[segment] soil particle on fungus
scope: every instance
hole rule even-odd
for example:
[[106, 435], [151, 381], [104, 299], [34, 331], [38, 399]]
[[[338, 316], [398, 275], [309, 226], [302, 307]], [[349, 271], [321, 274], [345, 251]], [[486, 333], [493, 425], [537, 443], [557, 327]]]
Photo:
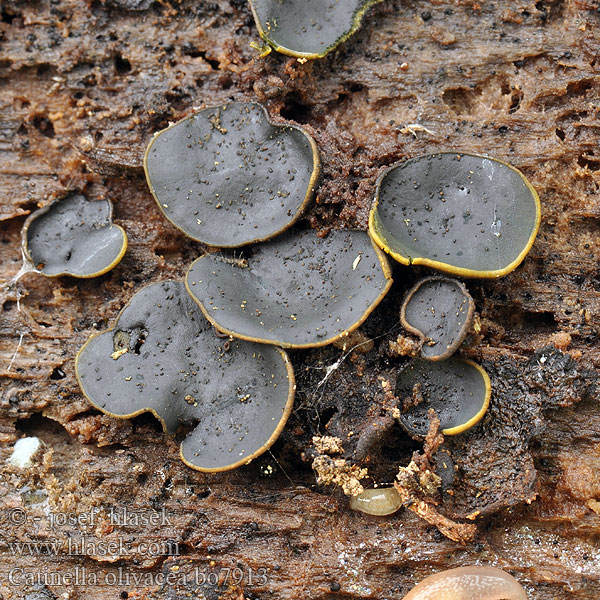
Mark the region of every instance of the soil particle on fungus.
[[329, 455], [342, 454], [344, 451], [341, 440], [339, 438], [331, 436], [313, 436], [312, 442], [316, 450], [319, 454], [325, 454]]
[[340, 487], [347, 496], [357, 496], [362, 493], [364, 489], [360, 482], [368, 475], [367, 469], [361, 468], [357, 465], [349, 464], [346, 460], [339, 458], [333, 459], [325, 455], [320, 455], [315, 457], [312, 463], [312, 467], [315, 471], [318, 483], [322, 485], [336, 485]]

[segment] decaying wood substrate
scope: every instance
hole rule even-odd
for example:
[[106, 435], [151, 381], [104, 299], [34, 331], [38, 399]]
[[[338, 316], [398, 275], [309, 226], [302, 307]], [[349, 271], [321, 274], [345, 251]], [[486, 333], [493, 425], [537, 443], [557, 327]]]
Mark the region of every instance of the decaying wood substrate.
[[[590, 599], [600, 596], [600, 413], [596, 392], [600, 325], [599, 218], [600, 5], [595, 0], [382, 2], [371, 9], [361, 30], [328, 58], [304, 63], [273, 53], [261, 59], [249, 44], [258, 38], [246, 1], [56, 0], [14, 1], [0, 7], [0, 278], [8, 283], [21, 268], [20, 230], [28, 213], [71, 189], [115, 202], [115, 221], [126, 229], [131, 244], [120, 266], [96, 280], [46, 279], [30, 273], [2, 291], [0, 318], [0, 435], [2, 440], [0, 593], [3, 598], [218, 598], [399, 598], [424, 576], [441, 569], [478, 562], [500, 566], [517, 576], [533, 600]], [[204, 250], [164, 221], [143, 180], [140, 159], [152, 133], [198, 108], [230, 100], [257, 100], [267, 105], [272, 117], [304, 124], [318, 142], [325, 172], [304, 223], [324, 233], [335, 227], [365, 228], [376, 176], [393, 161], [427, 152], [456, 149], [490, 154], [521, 169], [541, 194], [544, 220], [537, 241], [522, 267], [502, 280], [467, 282], [479, 313], [481, 331], [462, 352], [485, 365], [495, 386], [490, 411], [479, 427], [448, 442], [457, 471], [453, 497], [440, 508], [449, 517], [479, 527], [475, 542], [464, 545], [449, 540], [409, 510], [378, 518], [351, 511], [341, 491], [317, 485], [311, 466], [313, 436], [326, 434], [343, 439], [344, 459], [367, 468], [376, 481], [390, 483], [419, 447], [388, 418], [384, 381], [393, 381], [401, 332], [397, 314], [402, 296], [426, 269], [394, 268], [395, 288], [360, 330], [373, 343], [366, 352], [347, 352], [335, 347], [291, 353], [299, 385], [295, 411], [278, 444], [248, 467], [220, 475], [199, 475], [178, 461], [178, 440], [169, 439], [150, 416], [123, 422], [98, 414], [80, 394], [73, 370], [74, 355], [91, 333], [106, 329], [130, 297], [147, 282], [182, 277], [188, 264]], [[36, 435], [45, 443], [29, 469], [5, 464], [16, 439]], [[37, 551], [14, 542], [54, 543]], [[141, 524], [149, 514], [162, 516]]]

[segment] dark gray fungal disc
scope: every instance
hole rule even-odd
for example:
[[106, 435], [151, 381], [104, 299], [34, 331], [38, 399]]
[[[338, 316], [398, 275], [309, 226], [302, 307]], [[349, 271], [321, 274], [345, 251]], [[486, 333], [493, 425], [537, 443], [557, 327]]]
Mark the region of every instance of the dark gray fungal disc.
[[471, 361], [454, 358], [450, 358], [444, 361], [434, 362], [422, 360], [414, 360], [398, 375], [395, 393], [400, 402], [401, 411], [399, 421], [408, 432], [417, 437], [425, 437], [429, 428], [428, 410], [433, 407], [440, 421], [440, 428], [443, 434], [450, 435], [461, 433], [476, 424], [486, 412], [491, 394], [491, 386], [489, 378], [483, 368]]
[[23, 230], [23, 246], [26, 257], [38, 271], [47, 276], [69, 275], [81, 278], [88, 278], [104, 274], [118, 264], [127, 249], [127, 237], [125, 231], [119, 226], [112, 223], [112, 206], [109, 200], [89, 201], [81, 194], [72, 194], [49, 204], [32, 214], [27, 221]]
[[208, 245], [229, 248], [269, 239], [292, 225], [299, 217], [311, 198], [319, 171], [319, 159], [315, 143], [304, 130], [296, 126], [271, 124], [264, 108], [257, 103], [233, 103], [201, 111], [176, 123], [155, 136], [148, 147], [144, 160], [144, 166], [149, 186], [161, 210], [171, 222], [189, 236]]
[[257, 27], [262, 38], [277, 51], [292, 56], [308, 58], [321, 58], [347, 39], [357, 30], [367, 9], [381, 0], [249, 0]]
[[423, 341], [421, 352], [422, 357], [428, 360], [442, 360], [453, 354], [465, 338], [472, 322], [475, 306], [472, 298], [464, 285], [457, 280], [443, 277], [429, 277], [421, 280], [410, 290], [405, 299], [400, 312], [401, 322], [406, 329], [420, 337]]
[[378, 181], [378, 195], [370, 214], [369, 231], [379, 246], [403, 264], [421, 264], [458, 275], [469, 277], [497, 277], [507, 274], [519, 265], [532, 246], [539, 227], [541, 213], [538, 195], [524, 176], [510, 165], [488, 157], [466, 154], [443, 153], [413, 158], [388, 170]]
[[94, 406], [113, 417], [129, 418], [148, 411], [156, 416], [168, 432], [174, 432], [180, 424], [194, 427], [181, 444], [181, 458], [192, 468], [203, 471], [222, 471], [245, 464], [266, 450], [275, 440], [283, 428], [291, 410], [294, 392], [293, 371], [285, 353], [278, 348], [236, 340], [227, 342], [217, 336], [181, 282], [168, 281], [147, 286], [135, 295], [119, 316], [114, 328], [89, 339], [76, 358], [76, 372], [82, 391]]
[[334, 231], [324, 238], [319, 238], [312, 229], [291, 234], [258, 247], [250, 257], [242, 261], [229, 259], [219, 254], [208, 254], [194, 261], [187, 275], [186, 286], [207, 317], [217, 328], [238, 338], [295, 348], [323, 346], [332, 342], [358, 327], [386, 294], [392, 282], [388, 264], [384, 254], [372, 244], [368, 236], [361, 231]]

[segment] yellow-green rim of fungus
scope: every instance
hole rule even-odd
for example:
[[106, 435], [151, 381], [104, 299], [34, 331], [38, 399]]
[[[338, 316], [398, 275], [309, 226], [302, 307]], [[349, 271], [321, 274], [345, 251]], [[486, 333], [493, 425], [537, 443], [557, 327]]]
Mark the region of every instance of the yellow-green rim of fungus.
[[222, 472], [232, 470], [248, 464], [268, 450], [277, 440], [283, 430], [292, 411], [296, 391], [295, 377], [292, 364], [286, 352], [281, 348], [277, 348], [283, 359], [285, 364], [289, 382], [288, 397], [282, 416], [276, 428], [266, 442], [258, 449], [250, 455], [228, 466], [212, 469], [195, 466], [184, 458], [183, 451], [181, 447], [179, 452], [181, 461], [191, 468], [199, 472], [212, 473]]
[[443, 435], [456, 435], [462, 433], [476, 425], [483, 417], [488, 410], [491, 397], [492, 386], [489, 376], [483, 367], [469, 359], [462, 358], [461, 360], [477, 369], [484, 381], [486, 391], [483, 404], [477, 414], [463, 424], [458, 426], [453, 427], [441, 430]]
[[53, 200], [43, 207], [33, 212], [25, 221], [21, 234], [21, 248], [28, 263], [34, 267], [34, 272], [51, 279], [59, 277], [68, 276], [80, 279], [91, 279], [105, 274], [118, 265], [122, 259], [128, 247], [128, 237], [124, 228], [112, 222], [113, 214], [113, 203], [108, 199], [99, 200], [107, 203], [109, 208], [109, 214], [110, 228], [116, 228], [121, 231], [122, 242], [122, 246], [118, 254], [111, 263], [97, 272], [82, 274], [77, 274], [67, 271], [62, 271], [58, 273], [48, 274], [43, 271], [38, 269], [33, 257], [31, 255], [27, 238], [29, 229], [32, 223], [40, 217], [47, 213], [55, 204], [63, 200], [67, 196], [63, 196]]
[[[438, 368], [448, 361], [457, 361], [468, 365], [474, 368], [481, 377], [483, 381], [484, 391], [482, 401], [478, 406], [477, 412], [464, 422], [454, 426], [441, 429], [441, 433], [445, 435], [456, 435], [464, 432], [476, 425], [485, 415], [489, 407], [492, 390], [491, 382], [488, 374], [480, 365], [469, 359], [452, 357], [443, 361], [430, 361], [423, 359], [419, 359], [421, 363], [430, 365], [433, 368]], [[417, 439], [425, 438], [426, 432], [421, 433], [412, 426], [400, 415], [398, 419], [403, 428]], [[430, 407], [435, 410], [435, 406]]]
[[[251, 342], [273, 345], [277, 347], [288, 349], [303, 349], [323, 347], [345, 337], [362, 325], [387, 294], [393, 283], [392, 277], [392, 273], [387, 256], [383, 253], [379, 247], [370, 240], [379, 260], [386, 282], [385, 286], [381, 292], [358, 321], [355, 322], [351, 327], [332, 337], [318, 342], [306, 344], [292, 344], [284, 342], [250, 336], [230, 330], [217, 323], [205, 306], [200, 302], [191, 288], [188, 280], [190, 270], [194, 263], [192, 263], [184, 280], [187, 291], [192, 298], [199, 306], [204, 316], [217, 330], [234, 338]], [[199, 260], [204, 257], [199, 257]]]
[[[145, 151], [143, 161], [145, 177], [148, 187], [159, 209], [163, 215], [171, 224], [190, 238], [213, 247], [228, 248], [234, 248], [266, 241], [273, 238], [287, 230], [299, 220], [312, 200], [321, 171], [321, 163], [317, 144], [310, 134], [301, 126], [291, 123], [280, 123], [272, 120], [265, 106], [257, 102], [248, 102], [240, 101], [211, 106], [195, 112], [183, 118], [154, 134]], [[225, 110], [233, 104], [245, 104], [249, 106], [259, 106], [266, 118], [267, 124], [274, 128], [293, 129], [301, 133], [307, 140], [311, 149], [313, 161], [313, 170], [309, 180], [305, 197], [293, 216], [284, 226], [268, 235], [251, 239], [240, 244], [222, 244], [216, 245], [205, 242], [198, 237], [191, 234], [181, 225], [176, 223], [165, 210], [161, 201], [158, 197], [152, 184], [148, 166], [148, 157], [152, 147], [159, 137], [184, 122], [205, 112], [216, 110]]]
[[[321, 53], [302, 52], [294, 50], [278, 44], [269, 38], [268, 34], [263, 28], [255, 8], [253, 0], [249, 0], [250, 7], [260, 36], [266, 43], [269, 47], [282, 54], [292, 57], [311, 60], [325, 57], [328, 54], [350, 38], [360, 28], [362, 20], [366, 12], [374, 5], [384, 0], [366, 0], [364, 4], [354, 13], [352, 24], [350, 29], [336, 40]], [[268, 52], [261, 51], [260, 57], [266, 56]]]
[[[226, 466], [215, 468], [200, 467], [191, 463], [184, 458], [182, 444], [180, 444], [179, 455], [181, 460], [187, 466], [199, 472], [214, 473], [228, 471], [246, 465], [269, 449], [278, 438], [283, 430], [292, 411], [296, 387], [294, 370], [288, 355], [282, 348], [275, 347], [283, 359], [289, 384], [287, 398], [282, 415], [275, 429], [264, 444], [250, 455]], [[108, 334], [117, 329], [121, 315], [129, 307], [129, 301], [119, 312], [114, 320], [114, 326], [106, 330], [92, 334], [86, 341], [77, 353], [75, 359], [75, 375], [82, 394], [94, 408], [111, 417], [122, 420], [127, 420], [149, 412], [159, 421], [164, 433], [169, 435], [168, 427], [164, 418], [153, 408], [142, 408], [126, 414], [116, 414], [104, 408], [100, 408], [85, 391], [84, 383], [81, 378], [78, 366], [81, 355], [87, 346], [96, 338]], [[149, 287], [157, 284], [155, 282], [143, 287]]]
[[[250, 455], [230, 465], [213, 469], [200, 467], [191, 463], [184, 458], [180, 443], [179, 455], [181, 460], [187, 466], [199, 472], [214, 473], [228, 471], [247, 465], [270, 448], [278, 438], [283, 430], [292, 411], [296, 388], [294, 370], [286, 352], [282, 348], [277, 348], [284, 360], [289, 381], [288, 397], [282, 417], [276, 428], [263, 446]], [[76, 377], [82, 393], [89, 402], [104, 414], [117, 419], [126, 420], [133, 418], [145, 413], [150, 413], [159, 421], [164, 433], [168, 434], [165, 420], [152, 408], [144, 408], [125, 415], [116, 414], [104, 409], [100, 409], [85, 392], [77, 367], [80, 354], [92, 339], [106, 333], [113, 331], [116, 326], [105, 331], [94, 334], [90, 337], [78, 352], [75, 359], [75, 369]]]
[[[534, 226], [528, 241], [524, 248], [512, 262], [502, 269], [492, 270], [478, 270], [454, 266], [443, 262], [421, 257], [415, 257], [405, 256], [393, 250], [386, 238], [385, 233], [386, 229], [381, 222], [377, 211], [381, 184], [386, 175], [396, 168], [402, 165], [405, 161], [398, 162], [386, 169], [378, 178], [376, 182], [376, 195], [369, 214], [368, 230], [371, 237], [379, 247], [400, 263], [407, 266], [422, 265], [447, 273], [467, 278], [498, 278], [506, 275], [518, 267], [530, 251], [535, 241], [541, 222], [541, 205], [538, 193], [522, 172], [505, 161], [480, 154], [463, 152], [438, 152], [433, 155], [446, 154], [454, 154], [462, 156], [470, 156], [495, 161], [510, 169], [519, 175], [530, 192], [534, 201], [536, 214]], [[432, 155], [419, 155], [411, 159], [425, 158]]]

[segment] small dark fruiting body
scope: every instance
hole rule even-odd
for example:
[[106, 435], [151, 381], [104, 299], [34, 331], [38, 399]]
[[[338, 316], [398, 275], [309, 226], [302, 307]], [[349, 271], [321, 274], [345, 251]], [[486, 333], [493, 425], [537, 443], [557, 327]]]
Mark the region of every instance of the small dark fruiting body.
[[293, 372], [286, 354], [278, 348], [234, 340], [226, 352], [223, 343], [186, 291], [183, 283], [169, 281], [147, 286], [137, 293], [120, 314], [113, 329], [90, 338], [76, 357], [76, 372], [82, 391], [94, 406], [113, 417], [129, 418], [144, 412], [152, 412], [169, 432], [173, 432], [181, 425], [193, 425], [192, 429], [181, 445], [181, 459], [193, 469], [210, 472], [228, 470], [249, 462], [268, 448], [276, 439], [283, 428], [291, 410], [295, 388]]
[[249, 0], [260, 36], [278, 52], [291, 56], [309, 59], [321, 58], [347, 39], [359, 28], [362, 19], [368, 8], [382, 0]]
[[484, 369], [471, 361], [454, 358], [436, 362], [422, 360], [414, 360], [397, 377], [395, 395], [409, 408], [400, 414], [399, 421], [406, 430], [416, 437], [425, 437], [429, 428], [428, 410], [433, 407], [440, 421], [440, 429], [444, 435], [454, 435], [465, 431], [476, 424], [484, 415], [488, 407], [491, 394], [491, 386], [489, 378]]
[[505, 163], [488, 157], [470, 154], [441, 153], [416, 157], [388, 169], [378, 180], [376, 200], [371, 210], [369, 221], [370, 234], [379, 246], [404, 265], [420, 264], [461, 276], [489, 278], [506, 275], [520, 264], [532, 246], [540, 224], [541, 212], [538, 195], [526, 178], [515, 168]]
[[22, 235], [22, 244], [26, 258], [41, 274], [51, 277], [66, 275], [81, 278], [90, 278], [104, 274], [119, 263], [127, 248], [127, 235], [121, 227], [112, 223], [112, 205], [109, 200], [90, 201], [80, 194], [71, 194], [53, 202], [32, 214], [25, 223]]
[[418, 584], [405, 596], [402, 600], [527, 600], [527, 596], [523, 588], [516, 579], [504, 571], [494, 567], [473, 565], [446, 570], [427, 577]]
[[419, 336], [424, 341], [420, 353], [425, 360], [443, 360], [452, 355], [460, 345], [466, 336], [472, 322], [475, 308], [474, 301], [464, 285], [457, 280], [444, 277], [429, 277], [421, 280], [408, 292], [400, 311], [400, 318], [403, 325], [407, 330]]
[[203, 110], [174, 124], [156, 135], [147, 148], [144, 164], [148, 184], [161, 210], [173, 224], [194, 239], [212, 246], [231, 248], [269, 239], [288, 228], [298, 219], [310, 200], [319, 172], [319, 161], [316, 143], [301, 127], [271, 123], [264, 107], [254, 103], [232, 103]]
[[361, 324], [389, 290], [392, 280], [386, 256], [373, 245], [366, 233], [358, 231], [333, 231], [325, 238], [318, 238], [312, 230], [296, 232], [257, 247], [242, 268], [219, 254], [208, 254], [196, 260], [191, 266], [186, 278], [186, 286], [208, 319], [220, 330], [238, 338], [292, 348], [302, 348], [323, 346], [341, 338]]

